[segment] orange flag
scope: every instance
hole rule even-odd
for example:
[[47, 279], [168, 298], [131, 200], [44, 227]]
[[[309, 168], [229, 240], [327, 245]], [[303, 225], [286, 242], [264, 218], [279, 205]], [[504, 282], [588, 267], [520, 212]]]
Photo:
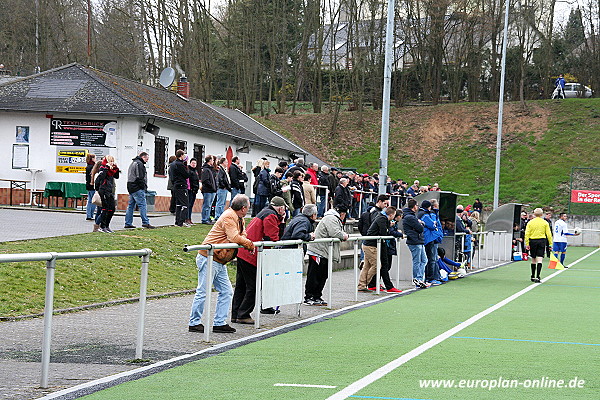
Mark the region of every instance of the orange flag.
[[561, 270], [565, 269], [564, 265], [561, 264], [559, 260], [555, 257], [553, 253], [550, 253], [550, 259], [549, 263], [548, 268], [552, 269]]

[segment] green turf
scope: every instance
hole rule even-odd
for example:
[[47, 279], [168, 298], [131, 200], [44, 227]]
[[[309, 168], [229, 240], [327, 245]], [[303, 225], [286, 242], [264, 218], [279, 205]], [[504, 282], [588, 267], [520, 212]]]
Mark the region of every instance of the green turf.
[[[324, 399], [346, 386], [483, 310], [530, 285], [528, 263], [520, 262], [364, 309], [233, 350], [228, 352], [90, 395], [86, 399], [139, 399], [160, 398], [189, 399], [205, 398], [218, 399]], [[468, 399], [493, 398], [553, 398], [543, 391], [510, 391], [419, 389], [417, 380], [427, 378], [486, 379], [501, 376], [516, 379], [537, 378], [543, 376], [589, 379], [585, 388], [568, 395], [572, 398], [587, 398], [598, 391], [597, 369], [600, 347], [451, 338], [410, 361], [392, 373], [362, 390], [356, 395], [389, 398], [460, 398]], [[588, 296], [580, 290], [564, 291], [562, 286], [548, 286], [544, 284], [457, 334], [490, 338], [522, 338], [526, 339], [598, 343], [593, 334], [597, 312], [590, 310], [590, 305], [597, 304], [600, 288]], [[275, 383], [334, 385], [338, 389], [274, 387]], [[572, 248], [568, 253], [571, 261], [592, 250]], [[600, 265], [600, 255], [579, 265]], [[573, 282], [575, 278], [555, 279], [548, 283]], [[572, 270], [562, 274], [581, 274]], [[545, 270], [543, 275], [548, 276], [553, 271]], [[581, 302], [590, 304], [583, 308]]]

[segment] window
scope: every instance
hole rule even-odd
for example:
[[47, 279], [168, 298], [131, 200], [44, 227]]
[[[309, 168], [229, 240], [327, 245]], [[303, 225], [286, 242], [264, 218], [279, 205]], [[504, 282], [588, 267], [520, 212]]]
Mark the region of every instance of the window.
[[205, 146], [200, 144], [194, 143], [193, 148], [193, 158], [197, 158], [199, 165], [203, 164], [204, 160], [204, 156]]
[[187, 153], [187, 142], [182, 140], [176, 140], [175, 145], [175, 152], [180, 149]]
[[168, 142], [169, 142], [167, 137], [155, 136], [154, 161], [154, 176], [166, 176], [166, 172], [168, 159]]

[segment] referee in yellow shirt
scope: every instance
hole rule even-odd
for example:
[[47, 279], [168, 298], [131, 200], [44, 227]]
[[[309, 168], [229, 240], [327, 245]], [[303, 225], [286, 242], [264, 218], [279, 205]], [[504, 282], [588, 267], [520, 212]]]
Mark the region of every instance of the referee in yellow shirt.
[[536, 208], [534, 211], [535, 218], [533, 219], [527, 224], [525, 234], [525, 244], [531, 259], [531, 281], [535, 283], [541, 283], [540, 276], [542, 266], [542, 262], [547, 246], [552, 246], [552, 235], [549, 224], [542, 217], [544, 211], [540, 208]]

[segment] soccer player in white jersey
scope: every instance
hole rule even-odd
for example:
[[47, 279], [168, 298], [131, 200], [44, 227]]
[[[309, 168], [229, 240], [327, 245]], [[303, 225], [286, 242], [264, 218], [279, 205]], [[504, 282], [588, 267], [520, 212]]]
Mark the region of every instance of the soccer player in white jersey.
[[568, 217], [566, 213], [560, 213], [559, 218], [555, 224], [553, 231], [553, 251], [555, 256], [560, 259], [560, 263], [564, 265], [564, 261], [566, 256], [567, 242], [567, 236], [576, 236], [580, 233], [569, 233], [568, 230], [566, 221]]

